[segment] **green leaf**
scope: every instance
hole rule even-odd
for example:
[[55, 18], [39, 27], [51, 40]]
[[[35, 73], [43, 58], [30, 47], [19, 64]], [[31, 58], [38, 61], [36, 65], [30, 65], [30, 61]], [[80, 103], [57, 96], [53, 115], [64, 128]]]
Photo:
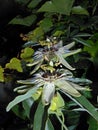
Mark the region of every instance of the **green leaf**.
[[29, 118], [31, 107], [34, 102], [33, 98], [29, 98], [27, 99], [22, 102], [23, 107], [28, 118]]
[[93, 58], [97, 57], [98, 53], [98, 40], [96, 43], [91, 40], [87, 40], [87, 41], [90, 46], [91, 47], [85, 46], [83, 50], [88, 52]]
[[4, 70], [2, 67], [2, 66], [0, 66], [0, 82], [4, 82], [4, 72], [3, 74]]
[[21, 61], [20, 60], [16, 58], [12, 58], [10, 61], [10, 63], [7, 63], [5, 68], [16, 70], [19, 72], [23, 72], [22, 66], [21, 65]]
[[50, 109], [50, 114], [51, 112], [52, 111], [58, 111], [58, 109], [60, 109], [64, 107], [64, 101], [60, 94], [58, 92], [57, 95], [53, 97], [52, 102], [51, 100], [51, 105], [49, 109]]
[[46, 1], [44, 5], [42, 5], [42, 7], [37, 11], [40, 12], [57, 12], [56, 8], [53, 3], [52, 1], [47, 1], [47, 3]]
[[59, 13], [63, 14], [70, 15], [70, 14], [72, 7], [72, 6], [74, 2], [74, 0], [52, 0], [54, 5], [55, 5], [56, 8]]
[[40, 38], [41, 39], [42, 39], [44, 34], [44, 32], [42, 28], [40, 27], [36, 27], [38, 28], [34, 28], [36, 29], [29, 34], [27, 35], [29, 35], [29, 39], [33, 41], [34, 42], [38, 42]]
[[89, 100], [82, 95], [79, 97], [72, 97], [68, 94], [66, 94], [66, 95], [79, 105], [81, 107], [85, 109], [94, 119], [98, 121], [98, 112], [94, 106], [89, 102]]
[[89, 127], [88, 130], [98, 130], [98, 120], [97, 122], [94, 118], [90, 117], [88, 120]]
[[[26, 120], [24, 119], [26, 119], [26, 115], [24, 109], [23, 111], [22, 107], [17, 104], [17, 105], [12, 108], [12, 110], [16, 115], [22, 119]], [[21, 110], [21, 111], [20, 112], [20, 110]]]
[[35, 8], [42, 0], [30, 0], [32, 1], [28, 4], [28, 8], [31, 9]]
[[35, 21], [36, 19], [36, 15], [30, 15], [26, 17], [17, 16], [8, 23], [11, 24], [15, 24], [27, 26], [31, 26]]
[[73, 38], [74, 41], [75, 39], [75, 41], [84, 45], [90, 47], [90, 45], [87, 41], [82, 39], [83, 38]]
[[89, 15], [88, 11], [82, 7], [80, 6], [76, 6], [72, 8], [72, 14], [76, 14], [85, 15]]
[[88, 33], [78, 33], [78, 34], [73, 37], [90, 37], [92, 35]]
[[21, 54], [20, 57], [26, 61], [29, 62], [33, 60], [32, 57], [34, 53], [34, 50], [32, 48], [28, 47], [24, 48], [26, 49], [23, 49]]
[[11, 111], [9, 110], [13, 108], [11, 107], [13, 107], [19, 103], [31, 97], [33, 93], [34, 94], [37, 90], [39, 88], [33, 88], [29, 90], [26, 94], [18, 96], [12, 101], [9, 103], [6, 109], [6, 111]]
[[52, 1], [48, 1], [43, 5], [42, 6], [38, 11], [39, 12], [56, 12], [57, 13], [69, 15], [71, 11], [71, 10], [74, 0], [69, 0], [71, 1], [67, 0], [50, 0]]
[[44, 107], [41, 101], [40, 101], [38, 105], [37, 109], [35, 113], [33, 126], [33, 130], [42, 130], [42, 125], [44, 117], [43, 118], [44, 112]]
[[54, 130], [54, 128], [49, 118], [46, 123], [45, 130]]
[[20, 57], [24, 59], [27, 58], [31, 57], [34, 53], [34, 50], [31, 48], [30, 47], [26, 47], [22, 52], [20, 56]]
[[55, 37], [59, 37], [64, 34], [64, 31], [58, 30], [54, 32], [53, 36]]
[[39, 22], [40, 27], [45, 31], [43, 32], [46, 32], [50, 30], [53, 25], [52, 21], [53, 20], [49, 18], [45, 18]]

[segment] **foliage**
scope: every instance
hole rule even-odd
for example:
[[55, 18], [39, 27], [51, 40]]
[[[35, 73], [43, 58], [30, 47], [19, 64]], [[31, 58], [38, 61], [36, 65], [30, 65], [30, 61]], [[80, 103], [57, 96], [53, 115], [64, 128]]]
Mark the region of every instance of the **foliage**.
[[[6, 64], [4, 70], [1, 66], [0, 72], [1, 82], [5, 81], [4, 80], [4, 74], [6, 69], [15, 70], [19, 73], [24, 73], [24, 69], [29, 68], [30, 75], [28, 75], [27, 79], [22, 80], [18, 80], [16, 84], [21, 85], [13, 90], [19, 94], [14, 100], [9, 103], [7, 107], [7, 111], [12, 109], [19, 117], [19, 106], [22, 102], [22, 109], [25, 114], [20, 114], [23, 119], [27, 118], [33, 122], [33, 130], [55, 130], [54, 124], [51, 120], [55, 117], [57, 118], [60, 124], [62, 130], [74, 130], [77, 126], [79, 122], [77, 119], [80, 115], [80, 111], [87, 111], [90, 115], [88, 120], [89, 126], [89, 130], [92, 129], [93, 124], [95, 124], [95, 129], [97, 128], [98, 114], [97, 110], [94, 105], [92, 105], [86, 97], [89, 92], [91, 97], [90, 88], [89, 86], [92, 82], [85, 77], [86, 72], [88, 66], [86, 66], [84, 74], [78, 79], [76, 72], [78, 67], [80, 70], [85, 65], [82, 62], [82, 66], [77, 67], [77, 63], [80, 59], [84, 59], [92, 61], [92, 63], [97, 64], [97, 55], [98, 49], [97, 44], [98, 40], [97, 36], [98, 26], [98, 22], [97, 9], [98, 1], [93, 0], [92, 2], [87, 0], [83, 1], [71, 0], [49, 0], [51, 1], [43, 0], [34, 0], [24, 1], [16, 0], [20, 5], [26, 7], [28, 13], [24, 16], [19, 15], [10, 21], [9, 24], [15, 24], [23, 26], [30, 27], [30, 31], [25, 34], [19, 34], [25, 43], [22, 50], [18, 55], [18, 58], [13, 58]], [[71, 117], [74, 111], [74, 118], [77, 113], [76, 119], [71, 119], [68, 123], [67, 119], [64, 116], [68, 115], [67, 112], [71, 113], [67, 118]], [[30, 114], [33, 106], [36, 106], [36, 111], [34, 112], [33, 119], [31, 119]], [[90, 57], [83, 57], [79, 55], [83, 53], [86, 52], [86, 54], [90, 54]], [[24, 68], [23, 63], [25, 63], [25, 67]], [[74, 120], [77, 120], [75, 123]], [[15, 108], [17, 105], [17, 109]], [[68, 96], [68, 102], [67, 98]]]
[[90, 47], [85, 46], [84, 49], [84, 51], [86, 51], [90, 54], [91, 58], [91, 59], [93, 62], [93, 63], [97, 65], [98, 63], [98, 58], [97, 60], [98, 52], [98, 38], [97, 37], [98, 33], [96, 33], [90, 38], [91, 39], [86, 41], [89, 43]]
[[[63, 97], [59, 95], [62, 93], [62, 92], [77, 104], [79, 107], [76, 111], [80, 110], [87, 111], [94, 119], [98, 120], [98, 114], [95, 107], [82, 95], [80, 91], [89, 91], [91, 90], [87, 87], [82, 87], [91, 83], [92, 83], [90, 80], [81, 78], [76, 78], [74, 77], [72, 72], [70, 72], [75, 70], [75, 68], [71, 67], [67, 61], [65, 59], [70, 56], [80, 52], [80, 49], [74, 50], [70, 50], [70, 48], [72, 48], [74, 44], [73, 42], [67, 45], [63, 46], [62, 40], [58, 41], [57, 39], [51, 37], [44, 41], [40, 41], [38, 45], [42, 45], [42, 48], [39, 48], [39, 50], [35, 51], [33, 56], [33, 60], [31, 63], [27, 63], [28, 66], [31, 67], [31, 74], [31, 78], [23, 80], [18, 80], [17, 82], [22, 85], [13, 90], [17, 92], [21, 94], [20, 95], [16, 97], [13, 101], [9, 103], [7, 107], [7, 111], [8, 111], [21, 102], [30, 98], [32, 98], [32, 104], [39, 99], [37, 109], [35, 113], [34, 118], [33, 128], [34, 130], [38, 130], [45, 129], [47, 126], [47, 120], [51, 120], [49, 119], [48, 119], [51, 114], [54, 115], [54, 113], [61, 124], [62, 130], [64, 129], [66, 130], [68, 129], [64, 123], [65, 121], [64, 117], [64, 113], [63, 113], [65, 105]], [[37, 69], [33, 68], [32, 67], [34, 66], [38, 66]], [[60, 68], [59, 65], [63, 65], [63, 68]], [[28, 112], [26, 112], [27, 114], [27, 118], [28, 116]], [[39, 122], [39, 125], [36, 123]], [[33, 73], [32, 69], [34, 69]], [[26, 108], [29, 109], [31, 108]], [[26, 110], [29, 111], [31, 110]], [[39, 117], [37, 116], [40, 115]]]
[[96, 130], [98, 129], [98, 122], [91, 117], [90, 117], [88, 121], [89, 125], [89, 126], [88, 130], [93, 130], [91, 129]]
[[0, 68], [0, 81], [3, 82], [4, 82], [4, 73], [3, 75], [4, 70], [1, 65]]
[[15, 58], [12, 58], [10, 61], [10, 63], [7, 63], [5, 67], [6, 68], [17, 70], [17, 71], [22, 72], [23, 71], [22, 68], [21, 64], [19, 59]]
[[25, 61], [28, 62], [32, 61], [32, 58], [31, 58], [34, 53], [34, 50], [32, 48], [28, 47], [27, 47], [23, 49], [21, 53], [20, 58]]

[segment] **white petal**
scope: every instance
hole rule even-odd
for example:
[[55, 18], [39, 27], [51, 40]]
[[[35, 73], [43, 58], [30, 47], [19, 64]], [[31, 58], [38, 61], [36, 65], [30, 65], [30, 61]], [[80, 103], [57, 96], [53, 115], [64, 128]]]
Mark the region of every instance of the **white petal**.
[[59, 60], [61, 63], [62, 64], [67, 68], [71, 70], [75, 70], [75, 68], [71, 67], [68, 63], [63, 57], [62, 54], [61, 54], [57, 52], [55, 52], [55, 53], [59, 59]]
[[53, 46], [58, 49], [62, 48], [63, 44], [63, 41], [61, 40], [56, 44]]
[[80, 90], [90, 90], [88, 88], [80, 86], [80, 85], [70, 82], [70, 83], [75, 89]]
[[66, 93], [67, 93], [73, 96], [78, 97], [82, 95], [70, 84], [66, 81], [62, 80], [57, 80], [56, 82], [55, 80], [55, 85], [60, 88], [60, 89]]
[[69, 49], [72, 48], [75, 44], [75, 42], [73, 42], [63, 47], [67, 48], [65, 49]]
[[81, 52], [81, 49], [76, 49], [78, 50], [74, 50], [67, 52], [66, 52], [62, 54], [65, 59], [67, 57], [78, 53]]
[[54, 95], [55, 91], [55, 87], [53, 83], [51, 83], [47, 82], [47, 84], [46, 82], [43, 88], [42, 101], [44, 105], [49, 105], [47, 104], [51, 103], [51, 101]]

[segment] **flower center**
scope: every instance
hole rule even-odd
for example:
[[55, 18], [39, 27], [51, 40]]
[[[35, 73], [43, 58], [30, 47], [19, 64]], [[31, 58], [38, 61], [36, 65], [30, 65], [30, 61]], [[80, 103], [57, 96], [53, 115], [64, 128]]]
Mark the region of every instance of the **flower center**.
[[59, 78], [61, 74], [57, 72], [54, 72], [52, 73], [47, 72], [43, 74], [42, 77], [42, 79], [43, 77], [45, 81], [47, 81], [51, 82]]

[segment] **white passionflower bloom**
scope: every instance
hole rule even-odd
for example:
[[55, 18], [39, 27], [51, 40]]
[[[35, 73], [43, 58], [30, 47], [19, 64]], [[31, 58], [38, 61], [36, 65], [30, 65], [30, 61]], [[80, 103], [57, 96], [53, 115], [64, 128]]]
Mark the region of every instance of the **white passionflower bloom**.
[[67, 62], [65, 58], [69, 56], [73, 55], [81, 51], [81, 49], [73, 50], [69, 50], [76, 44], [73, 42], [67, 45], [63, 46], [62, 40], [61, 39], [58, 43], [52, 44], [51, 42], [50, 46], [45, 46], [42, 48], [41, 48], [35, 52], [33, 59], [33, 63], [29, 63], [28, 66], [32, 66], [37, 65], [36, 68], [30, 73], [32, 74], [38, 70], [41, 65], [42, 64], [44, 60], [49, 61], [47, 62], [52, 61], [53, 63], [55, 62], [59, 62], [59, 63], [64, 65], [67, 69], [72, 70], [76, 69], [74, 68]]
[[[32, 85], [33, 87], [37, 87], [37, 88], [41, 87], [42, 89], [42, 101], [44, 105], [46, 105], [50, 104], [53, 97], [56, 91], [56, 90], [60, 90], [72, 96], [77, 97], [81, 96], [81, 93], [78, 91], [84, 90], [88, 90], [88, 88], [81, 86], [78, 84], [82, 84], [82, 85], [86, 83], [87, 84], [91, 83], [91, 81], [87, 79], [84, 79], [74, 78], [72, 73], [68, 70], [60, 69], [62, 70], [57, 70], [57, 71], [51, 74], [52, 73], [47, 73], [43, 72], [35, 74], [33, 78], [25, 80], [19, 80], [18, 83], [25, 84], [25, 88], [29, 87], [28, 86], [28, 85]], [[17, 90], [19, 90], [18, 87]]]

